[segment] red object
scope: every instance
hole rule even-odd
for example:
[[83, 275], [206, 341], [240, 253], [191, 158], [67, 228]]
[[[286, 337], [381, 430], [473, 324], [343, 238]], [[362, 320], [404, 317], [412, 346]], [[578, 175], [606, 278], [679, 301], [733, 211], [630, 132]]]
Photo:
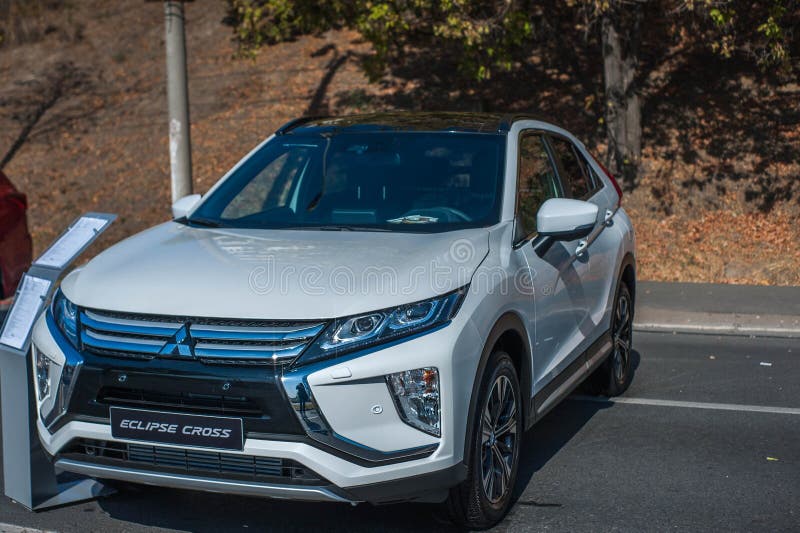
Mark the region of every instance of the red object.
[[25, 195], [17, 190], [4, 174], [0, 170], [0, 299], [5, 299], [13, 295], [23, 274], [31, 264], [32, 256], [32, 240], [27, 227], [27, 199]]
[[618, 206], [621, 206], [623, 196], [623, 192], [621, 188], [614, 175], [610, 173], [606, 167], [593, 155], [591, 156], [609, 178], [618, 194]]

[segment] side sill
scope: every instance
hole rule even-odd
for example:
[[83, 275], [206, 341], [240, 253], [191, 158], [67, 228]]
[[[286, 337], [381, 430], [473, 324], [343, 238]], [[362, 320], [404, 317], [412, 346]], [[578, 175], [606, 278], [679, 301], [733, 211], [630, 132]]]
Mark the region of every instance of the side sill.
[[565, 398], [601, 364], [609, 354], [613, 345], [610, 330], [607, 330], [595, 341], [572, 363], [553, 379], [540, 391], [534, 397], [533, 402], [535, 409], [536, 420], [540, 419]]

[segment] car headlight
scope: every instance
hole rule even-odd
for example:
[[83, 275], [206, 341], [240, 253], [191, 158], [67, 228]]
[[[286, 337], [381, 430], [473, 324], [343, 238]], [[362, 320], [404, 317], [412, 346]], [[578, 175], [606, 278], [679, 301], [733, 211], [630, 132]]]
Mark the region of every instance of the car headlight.
[[55, 322], [61, 332], [70, 342], [77, 350], [79, 344], [78, 309], [76, 305], [68, 300], [59, 288], [53, 299], [52, 311]]
[[342, 355], [357, 350], [384, 343], [427, 330], [447, 322], [455, 316], [469, 287], [464, 287], [445, 295], [392, 308], [336, 319], [324, 330], [316, 340], [298, 359], [298, 364], [306, 364]]

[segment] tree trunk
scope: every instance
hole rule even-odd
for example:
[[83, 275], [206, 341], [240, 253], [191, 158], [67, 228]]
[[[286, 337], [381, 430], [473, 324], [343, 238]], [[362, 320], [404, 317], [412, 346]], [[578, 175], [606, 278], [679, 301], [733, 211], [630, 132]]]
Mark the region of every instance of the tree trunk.
[[602, 20], [602, 43], [604, 67], [605, 99], [605, 118], [608, 140], [608, 162], [612, 172], [621, 176], [625, 185], [631, 187], [635, 181], [641, 154], [641, 106], [636, 79], [640, 36], [640, 25], [642, 14], [640, 5], [636, 4], [629, 7], [619, 7], [604, 14]]

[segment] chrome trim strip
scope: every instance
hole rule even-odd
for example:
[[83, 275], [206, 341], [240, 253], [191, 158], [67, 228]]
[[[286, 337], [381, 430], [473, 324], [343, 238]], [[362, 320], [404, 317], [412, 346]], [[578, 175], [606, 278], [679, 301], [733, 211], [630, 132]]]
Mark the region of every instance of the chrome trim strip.
[[196, 357], [204, 358], [208, 357], [229, 358], [258, 358], [262, 359], [271, 358], [279, 359], [295, 357], [301, 353], [307, 344], [298, 345], [284, 349], [277, 347], [279, 349], [268, 349], [271, 347], [265, 346], [263, 350], [256, 346], [237, 346], [199, 343], [194, 346], [194, 352]]
[[69, 459], [58, 459], [54, 466], [63, 470], [96, 478], [104, 478], [171, 488], [206, 491], [247, 496], [252, 496], [303, 501], [327, 501], [347, 503], [356, 503], [333, 492], [326, 487], [314, 486], [295, 486], [210, 478], [177, 474], [169, 474], [139, 470], [130, 468], [121, 468], [82, 462]]
[[[117, 335], [110, 335], [101, 333], [87, 328], [84, 332], [86, 337], [93, 339], [91, 340], [114, 342], [122, 344], [131, 344], [163, 347], [165, 340], [163, 339], [150, 339]], [[87, 342], [85, 338], [83, 342]]]
[[307, 343], [296, 343], [298, 342], [283, 344], [254, 344], [250, 345], [242, 344], [233, 344], [209, 342], [197, 342], [194, 347], [200, 347], [206, 349], [212, 349], [236, 351], [251, 351], [261, 353], [270, 353], [286, 351], [304, 347]]
[[174, 334], [176, 330], [184, 324], [180, 322], [158, 322], [143, 320], [132, 320], [102, 315], [96, 313], [88, 310], [83, 310], [80, 317], [82, 325], [87, 326], [92, 329], [109, 332], [115, 332], [131, 334], [138, 334], [169, 337]]
[[247, 328], [239, 326], [219, 326], [203, 324], [191, 324], [190, 329], [191, 334], [194, 338], [211, 339], [269, 341], [309, 340], [320, 332], [325, 324], [317, 324], [306, 327], [259, 327]]
[[89, 330], [83, 329], [81, 336], [81, 340], [84, 345], [91, 348], [98, 348], [108, 350], [156, 355], [160, 352], [163, 342], [156, 345], [146, 344], [140, 344], [119, 340], [107, 340], [92, 338], [87, 334]]
[[[126, 352], [151, 356], [158, 356], [166, 344], [183, 328], [188, 327], [188, 332], [192, 339], [193, 356], [202, 359], [241, 359], [244, 364], [248, 359], [281, 360], [297, 357], [305, 348], [326, 326], [326, 322], [277, 322], [274, 326], [267, 322], [254, 322], [251, 328], [245, 320], [217, 324], [211, 323], [193, 323], [191, 318], [185, 318], [186, 322], [171, 321], [166, 316], [164, 321], [154, 320], [146, 315], [121, 318], [107, 315], [100, 311], [82, 309], [80, 314], [81, 324], [81, 342], [89, 349], [107, 350], [122, 353]], [[196, 319], [204, 322], [209, 319]]]

